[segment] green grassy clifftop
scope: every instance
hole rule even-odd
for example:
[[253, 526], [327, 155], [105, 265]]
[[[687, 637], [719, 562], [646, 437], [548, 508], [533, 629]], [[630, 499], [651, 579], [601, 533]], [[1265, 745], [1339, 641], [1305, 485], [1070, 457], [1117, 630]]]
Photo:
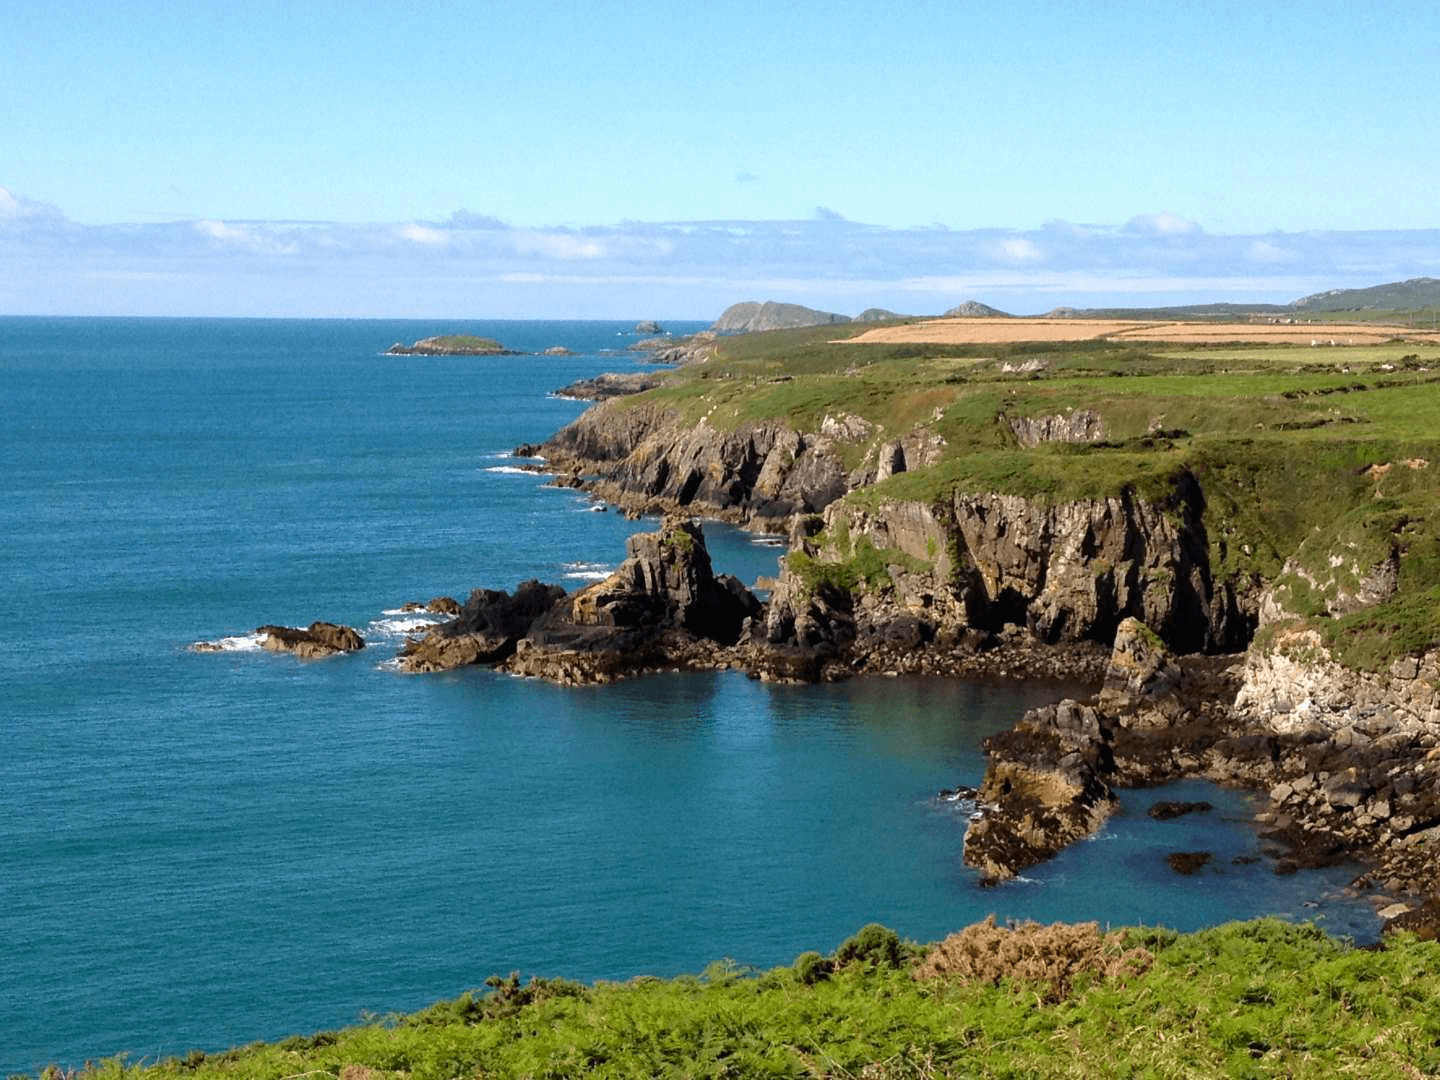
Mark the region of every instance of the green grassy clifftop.
[[[1370, 667], [1440, 642], [1440, 562], [1432, 551], [1440, 519], [1440, 344], [1410, 341], [1355, 347], [1107, 341], [939, 344], [859, 344], [848, 341], [860, 328], [831, 326], [748, 335], [721, 342], [712, 360], [677, 371], [659, 389], [609, 404], [614, 420], [637, 408], [666, 417], [673, 430], [733, 433], [761, 423], [824, 436], [824, 447], [848, 477], [843, 504], [871, 510], [896, 502], [945, 503], [960, 493], [1017, 495], [1042, 505], [1125, 496], [1162, 503], [1182, 475], [1199, 482], [1211, 576], [1251, 595], [1278, 585], [1270, 617], [1315, 620], [1350, 661]], [[925, 441], [925, 455], [910, 453], [898, 468], [876, 468], [905, 439]]]
[[828, 957], [806, 952], [791, 967], [756, 973], [717, 963], [702, 975], [587, 986], [561, 981], [488, 980], [488, 990], [355, 1028], [209, 1055], [199, 1052], [146, 1067], [111, 1060], [80, 1075], [107, 1080], [291, 1080], [299, 1076], [340, 1080], [450, 1080], [477, 1077], [870, 1077], [1251, 1076], [1411, 1078], [1440, 1071], [1440, 1014], [1430, 1006], [1440, 992], [1440, 946], [1403, 934], [1379, 950], [1355, 949], [1310, 927], [1264, 920], [1182, 935], [1155, 929], [1103, 935], [1095, 926], [976, 925], [927, 950], [902, 942], [883, 927], [867, 926]]

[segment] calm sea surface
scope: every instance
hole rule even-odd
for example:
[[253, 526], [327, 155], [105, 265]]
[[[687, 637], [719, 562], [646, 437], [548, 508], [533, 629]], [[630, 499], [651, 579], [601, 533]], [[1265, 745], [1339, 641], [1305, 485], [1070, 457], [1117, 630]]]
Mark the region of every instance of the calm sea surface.
[[[586, 374], [633, 368], [631, 323], [1, 319], [0, 326], [0, 534], [5, 572], [0, 624], [0, 1075], [123, 1053], [146, 1059], [354, 1023], [363, 1013], [414, 1009], [512, 970], [587, 980], [694, 971], [719, 958], [772, 967], [809, 948], [827, 951], [869, 920], [924, 941], [987, 915], [1194, 927], [1264, 913], [1319, 919], [1334, 933], [1373, 934], [1369, 908], [1340, 898], [1346, 871], [1276, 877], [1267, 865], [1230, 861], [1259, 850], [1245, 797], [1194, 784], [1132, 795], [1104, 833], [1014, 883], [983, 891], [959, 857], [967, 807], [937, 801], [936, 790], [981, 779], [980, 739], [1064, 688], [893, 679], [804, 688], [770, 688], [734, 675], [668, 675], [600, 689], [564, 689], [481, 671], [407, 678], [387, 665], [407, 626], [401, 603], [538, 578], [577, 587], [617, 565], [630, 532], [647, 528], [510, 467], [508, 448], [544, 437], [584, 408], [546, 393]], [[357, 625], [373, 644], [360, 654], [309, 664], [251, 649], [253, 627], [321, 618]], [[567, 345], [573, 357], [398, 358], [381, 355], [390, 344], [450, 330], [487, 334], [520, 351]], [[706, 529], [716, 565], [749, 580], [775, 571], [778, 548], [714, 525]], [[1213, 813], [1157, 825], [1142, 811], [1156, 797], [1210, 798]], [[1169, 851], [1214, 851], [1214, 870], [1180, 879], [1163, 862]], [[197, 655], [187, 645], [224, 639], [231, 651]]]

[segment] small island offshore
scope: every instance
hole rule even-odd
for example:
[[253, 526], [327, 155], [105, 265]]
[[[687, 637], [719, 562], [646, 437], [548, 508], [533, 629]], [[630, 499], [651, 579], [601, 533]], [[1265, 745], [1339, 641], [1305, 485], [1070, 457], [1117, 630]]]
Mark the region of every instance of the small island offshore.
[[[1259, 792], [1276, 872], [1353, 860], [1387, 923], [1377, 947], [1356, 949], [1313, 928], [1265, 920], [1192, 933], [981, 923], [926, 947], [870, 925], [835, 949], [765, 973], [716, 964], [701, 976], [612, 986], [492, 977], [485, 991], [377, 1024], [158, 1065], [157, 1072], [360, 1080], [422, 1075], [793, 1075], [797, 1076], [1168, 1075], [1424, 1076], [1440, 1072], [1440, 1015], [1427, 1006], [1440, 989], [1440, 668], [1440, 336], [1420, 314], [1375, 301], [1383, 287], [1269, 307], [1080, 312], [1021, 319], [974, 304], [932, 320], [874, 312], [857, 319], [752, 303], [646, 378], [606, 383], [598, 405], [516, 459], [635, 515], [663, 515], [659, 531], [635, 536], [617, 572], [574, 593], [537, 581], [433, 604], [451, 618], [401, 648], [400, 668], [421, 674], [475, 663], [575, 686], [670, 669], [735, 669], [769, 681], [800, 683], [896, 673], [1014, 678], [1063, 675], [1094, 687], [1091, 695], [1034, 709], [987, 742], [988, 764], [961, 848], [986, 882], [1002, 882], [1096, 831], [1117, 806], [1116, 790], [1194, 776]], [[789, 551], [767, 598], [711, 569], [701, 518], [787, 536]], [[266, 647], [318, 648], [342, 630], [318, 623]], [[726, 334], [739, 319], [782, 320], [787, 328]], [[1193, 872], [1209, 855], [1184, 851], [1171, 860], [1176, 873]]]
[[422, 356], [484, 356], [511, 355], [512, 351], [493, 339], [474, 335], [458, 334], [434, 336], [419, 340], [408, 346], [398, 341], [386, 350], [387, 355]]

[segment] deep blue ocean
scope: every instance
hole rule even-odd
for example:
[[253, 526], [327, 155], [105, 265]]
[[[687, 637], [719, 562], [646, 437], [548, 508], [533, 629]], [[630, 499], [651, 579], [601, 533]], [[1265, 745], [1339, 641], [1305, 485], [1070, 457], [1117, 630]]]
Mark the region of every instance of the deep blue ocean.
[[[637, 523], [512, 467], [509, 448], [543, 438], [585, 408], [547, 393], [584, 375], [634, 368], [632, 323], [0, 318], [0, 533], [5, 571], [0, 638], [0, 1075], [125, 1053], [142, 1060], [347, 1025], [367, 1014], [415, 1009], [512, 970], [588, 980], [697, 971], [718, 958], [768, 967], [835, 945], [870, 920], [926, 941], [987, 915], [1195, 927], [1264, 913], [1318, 920], [1335, 934], [1374, 935], [1369, 906], [1343, 898], [1346, 869], [1277, 878], [1268, 862], [1233, 864], [1258, 849], [1248, 798], [1195, 783], [1130, 795], [1102, 835], [1002, 888], [984, 889], [959, 859], [967, 807], [936, 799], [938, 789], [981, 780], [980, 739], [1065, 687], [883, 678], [817, 687], [769, 687], [736, 675], [666, 675], [598, 689], [563, 689], [477, 670], [438, 676], [402, 676], [388, 663], [408, 626], [402, 603], [538, 578], [576, 587], [616, 566]], [[249, 648], [255, 626], [320, 619], [354, 624], [373, 644], [358, 655], [307, 663]], [[574, 356], [384, 357], [389, 344], [449, 331], [480, 332], [529, 353], [564, 344]], [[714, 525], [706, 529], [716, 566], [747, 579], [776, 572], [777, 546]], [[1156, 797], [1210, 798], [1214, 812], [1156, 824], [1143, 810]], [[1163, 856], [1203, 848], [1217, 856], [1205, 873], [1178, 878]], [[223, 640], [229, 652], [196, 654], [193, 642]]]

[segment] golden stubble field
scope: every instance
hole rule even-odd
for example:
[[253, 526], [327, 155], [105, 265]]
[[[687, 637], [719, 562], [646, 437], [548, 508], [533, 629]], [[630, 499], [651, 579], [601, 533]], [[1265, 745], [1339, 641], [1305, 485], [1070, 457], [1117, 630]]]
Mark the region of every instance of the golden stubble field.
[[1329, 346], [1370, 346], [1397, 340], [1440, 345], [1440, 334], [1393, 326], [1365, 324], [1328, 324], [1212, 323], [1061, 318], [1001, 318], [967, 317], [934, 320], [872, 329], [845, 341], [855, 344], [998, 344], [1018, 342], [1056, 342], [1093, 340], [1138, 341], [1179, 344], [1283, 344]]

